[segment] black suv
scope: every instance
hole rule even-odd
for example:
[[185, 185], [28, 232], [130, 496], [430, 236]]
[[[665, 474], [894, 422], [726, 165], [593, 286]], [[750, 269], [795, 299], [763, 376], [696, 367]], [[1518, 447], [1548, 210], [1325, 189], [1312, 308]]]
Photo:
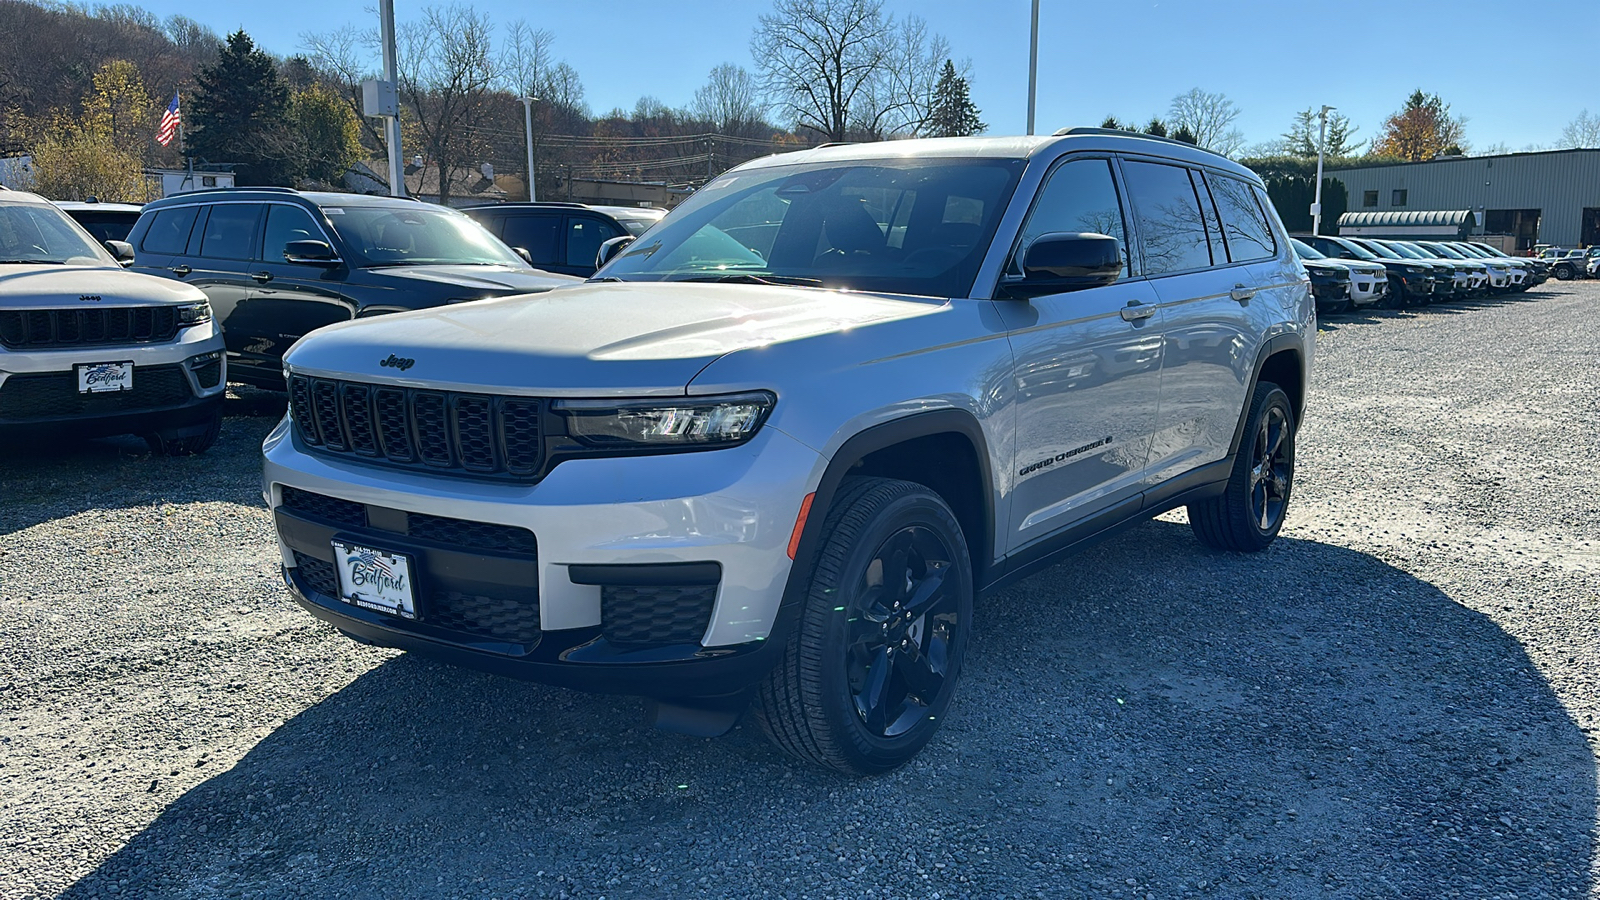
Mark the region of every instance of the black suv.
[[667, 211], [659, 209], [585, 205], [576, 203], [520, 202], [465, 208], [465, 212], [510, 246], [525, 254], [533, 265], [551, 272], [583, 277], [594, 275], [598, 250], [605, 241], [616, 237], [640, 235], [664, 216]]
[[134, 270], [192, 283], [207, 295], [225, 334], [231, 379], [262, 387], [283, 390], [282, 355], [296, 340], [319, 327], [352, 319], [472, 300], [545, 291], [577, 280], [537, 270], [471, 219], [453, 210], [408, 199], [354, 194], [301, 192], [280, 188], [246, 188], [192, 192], [147, 203], [128, 239], [135, 249]]

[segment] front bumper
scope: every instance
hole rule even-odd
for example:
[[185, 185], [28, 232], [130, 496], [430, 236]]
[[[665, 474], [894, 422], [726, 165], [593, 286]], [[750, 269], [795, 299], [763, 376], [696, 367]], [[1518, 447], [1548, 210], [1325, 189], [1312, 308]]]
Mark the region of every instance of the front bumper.
[[[264, 442], [264, 497], [274, 511], [285, 578], [297, 601], [318, 617], [363, 640], [518, 677], [588, 689], [667, 698], [731, 694], [761, 678], [781, 651], [780, 607], [792, 566], [786, 550], [802, 500], [822, 476], [823, 457], [768, 425], [746, 445], [710, 452], [563, 461], [537, 484], [492, 483], [386, 468], [305, 452], [282, 423]], [[355, 607], [334, 597], [331, 540], [336, 534], [353, 543], [409, 554], [418, 566], [418, 618], [413, 621]], [[631, 573], [669, 571], [675, 566], [711, 568], [715, 579], [699, 579], [706, 610], [691, 632], [681, 626], [686, 593], [640, 583]], [[621, 639], [617, 615], [664, 621], [673, 637], [661, 641]], [[526, 536], [516, 552], [476, 535], [497, 530]], [[331, 499], [333, 514], [307, 514]], [[298, 490], [323, 498], [309, 508]]]
[[1380, 302], [1388, 294], [1389, 286], [1386, 276], [1378, 274], [1357, 273], [1352, 276], [1351, 283], [1351, 298], [1356, 306], [1365, 306]]

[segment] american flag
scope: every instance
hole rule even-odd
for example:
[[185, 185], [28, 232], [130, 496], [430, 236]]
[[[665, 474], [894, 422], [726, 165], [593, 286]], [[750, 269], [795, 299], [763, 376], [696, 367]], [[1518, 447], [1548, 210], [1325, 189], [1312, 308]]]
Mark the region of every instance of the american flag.
[[156, 137], [157, 142], [163, 146], [169, 145], [175, 135], [180, 123], [179, 94], [175, 93], [170, 103], [162, 115]]

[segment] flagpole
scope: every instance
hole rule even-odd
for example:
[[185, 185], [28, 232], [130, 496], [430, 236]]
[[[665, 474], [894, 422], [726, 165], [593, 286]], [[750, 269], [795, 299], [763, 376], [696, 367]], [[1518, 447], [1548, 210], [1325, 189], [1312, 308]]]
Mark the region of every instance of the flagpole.
[[194, 187], [193, 158], [187, 151], [186, 134], [181, 109], [181, 89], [175, 89], [175, 96], [178, 106], [178, 128], [180, 148], [180, 153], [186, 161], [188, 172], [187, 181], [190, 187]]

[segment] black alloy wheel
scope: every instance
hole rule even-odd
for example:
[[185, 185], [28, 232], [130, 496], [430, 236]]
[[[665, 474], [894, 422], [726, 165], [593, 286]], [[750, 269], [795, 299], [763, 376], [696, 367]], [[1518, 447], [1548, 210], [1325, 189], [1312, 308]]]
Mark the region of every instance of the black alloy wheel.
[[1191, 528], [1201, 542], [1216, 549], [1255, 552], [1268, 548], [1283, 526], [1293, 487], [1296, 427], [1293, 407], [1286, 393], [1274, 383], [1262, 382], [1256, 386], [1244, 431], [1229, 479], [1222, 493], [1188, 505]]
[[934, 735], [953, 697], [971, 625], [973, 594], [972, 568], [965, 539], [953, 513], [941, 497], [920, 484], [883, 478], [851, 478], [842, 483], [827, 515], [799, 623], [789, 637], [784, 658], [757, 690], [756, 712], [763, 729], [780, 748], [802, 759], [858, 776], [886, 772], [910, 760]]

